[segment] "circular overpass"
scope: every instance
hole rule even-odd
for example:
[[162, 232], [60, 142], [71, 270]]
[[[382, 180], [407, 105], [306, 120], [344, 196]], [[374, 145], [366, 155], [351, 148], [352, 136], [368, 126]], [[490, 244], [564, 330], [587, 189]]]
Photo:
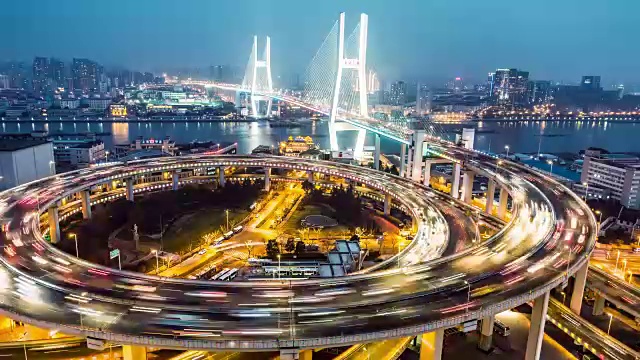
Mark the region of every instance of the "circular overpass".
[[[497, 163], [495, 158], [455, 148], [446, 148], [447, 156], [454, 159], [464, 155], [467, 168], [492, 178], [513, 197], [513, 217], [501, 232], [482, 245], [448, 257], [432, 260], [440, 254], [449, 234], [441, 214], [433, 204], [434, 192], [409, 180], [370, 169], [343, 164], [286, 157], [222, 156], [194, 156], [149, 160], [89, 169], [63, 174], [24, 185], [1, 193], [3, 217], [10, 221], [10, 230], [4, 234], [4, 241], [15, 244], [16, 254], [1, 256], [0, 312], [18, 320], [70, 334], [93, 337], [120, 343], [172, 348], [260, 351], [282, 348], [307, 348], [345, 345], [424, 333], [497, 313], [529, 301], [558, 285], [585, 263], [595, 244], [595, 219], [586, 205], [566, 188], [543, 175], [511, 163]], [[222, 166], [277, 168], [312, 171], [346, 178], [390, 195], [413, 217], [416, 231], [415, 241], [401, 254], [402, 268], [331, 279], [285, 281], [211, 282], [158, 277], [110, 269], [86, 262], [58, 250], [44, 241], [39, 231], [38, 203], [42, 212], [66, 196], [105, 182], [160, 172]]]

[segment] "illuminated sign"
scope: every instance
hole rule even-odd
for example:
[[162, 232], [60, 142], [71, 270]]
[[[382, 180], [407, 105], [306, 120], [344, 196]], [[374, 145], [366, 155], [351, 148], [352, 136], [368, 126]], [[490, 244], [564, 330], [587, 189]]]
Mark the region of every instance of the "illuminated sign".
[[117, 117], [123, 117], [127, 116], [127, 109], [125, 105], [122, 105], [114, 104], [110, 106], [110, 112], [112, 116]]

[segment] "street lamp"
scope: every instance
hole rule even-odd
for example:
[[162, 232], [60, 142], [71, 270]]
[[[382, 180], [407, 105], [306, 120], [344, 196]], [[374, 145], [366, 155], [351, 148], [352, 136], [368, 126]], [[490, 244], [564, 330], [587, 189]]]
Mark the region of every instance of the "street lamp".
[[281, 275], [281, 255], [279, 254], [277, 255], [278, 261], [278, 278], [280, 281]]
[[505, 145], [506, 153], [506, 157], [508, 160], [509, 156], [509, 149], [510, 149], [509, 145]]
[[226, 217], [226, 230], [229, 231], [229, 210], [227, 209], [225, 209]]
[[610, 313], [608, 313], [610, 319], [609, 322], [607, 331], [607, 335], [609, 335], [612, 323], [612, 314]]
[[617, 272], [617, 268], [620, 255], [620, 250], [617, 251], [617, 255], [615, 269]]
[[78, 244], [77, 239], [77, 234], [73, 233], [72, 232], [69, 236], [74, 238], [75, 242], [76, 257], [79, 258]]
[[159, 264], [158, 255], [158, 251], [159, 250], [155, 249], [153, 250], [152, 250], [155, 255], [156, 261], [156, 275], [160, 274], [159, 273]]
[[553, 162], [552, 160], [548, 160], [547, 162], [550, 166], [550, 175], [552, 175], [553, 171], [552, 173], [553, 167]]
[[623, 269], [622, 271], [623, 275], [623, 279], [624, 277], [624, 273], [626, 272], [627, 260], [628, 259], [623, 259]]

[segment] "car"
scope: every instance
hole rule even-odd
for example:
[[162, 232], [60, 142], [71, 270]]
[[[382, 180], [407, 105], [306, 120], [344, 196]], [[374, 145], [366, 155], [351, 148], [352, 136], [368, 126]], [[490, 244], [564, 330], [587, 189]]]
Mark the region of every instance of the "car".
[[198, 254], [201, 255], [205, 254], [207, 251], [206, 249], [203, 249], [199, 251]]

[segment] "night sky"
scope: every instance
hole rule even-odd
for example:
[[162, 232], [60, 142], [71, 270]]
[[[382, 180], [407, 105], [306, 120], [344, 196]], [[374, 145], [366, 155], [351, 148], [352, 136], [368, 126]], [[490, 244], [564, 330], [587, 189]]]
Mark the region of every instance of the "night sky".
[[244, 65], [248, 59], [253, 34], [272, 36], [273, 74], [302, 73], [341, 11], [347, 12], [347, 29], [356, 26], [360, 12], [369, 13], [369, 62], [384, 79], [442, 79], [459, 76], [480, 81], [496, 67], [517, 67], [531, 72], [531, 78], [561, 81], [578, 81], [581, 75], [591, 74], [602, 75], [604, 85], [615, 82], [640, 83], [639, 39], [640, 29], [634, 25], [640, 12], [640, 1], [622, 0], [278, 0], [5, 0], [0, 13], [0, 60], [18, 59], [30, 61], [33, 56], [54, 56], [68, 60], [74, 57], [92, 58], [108, 66], [118, 65], [144, 70], [160, 71], [171, 68], [200, 67], [216, 64]]

